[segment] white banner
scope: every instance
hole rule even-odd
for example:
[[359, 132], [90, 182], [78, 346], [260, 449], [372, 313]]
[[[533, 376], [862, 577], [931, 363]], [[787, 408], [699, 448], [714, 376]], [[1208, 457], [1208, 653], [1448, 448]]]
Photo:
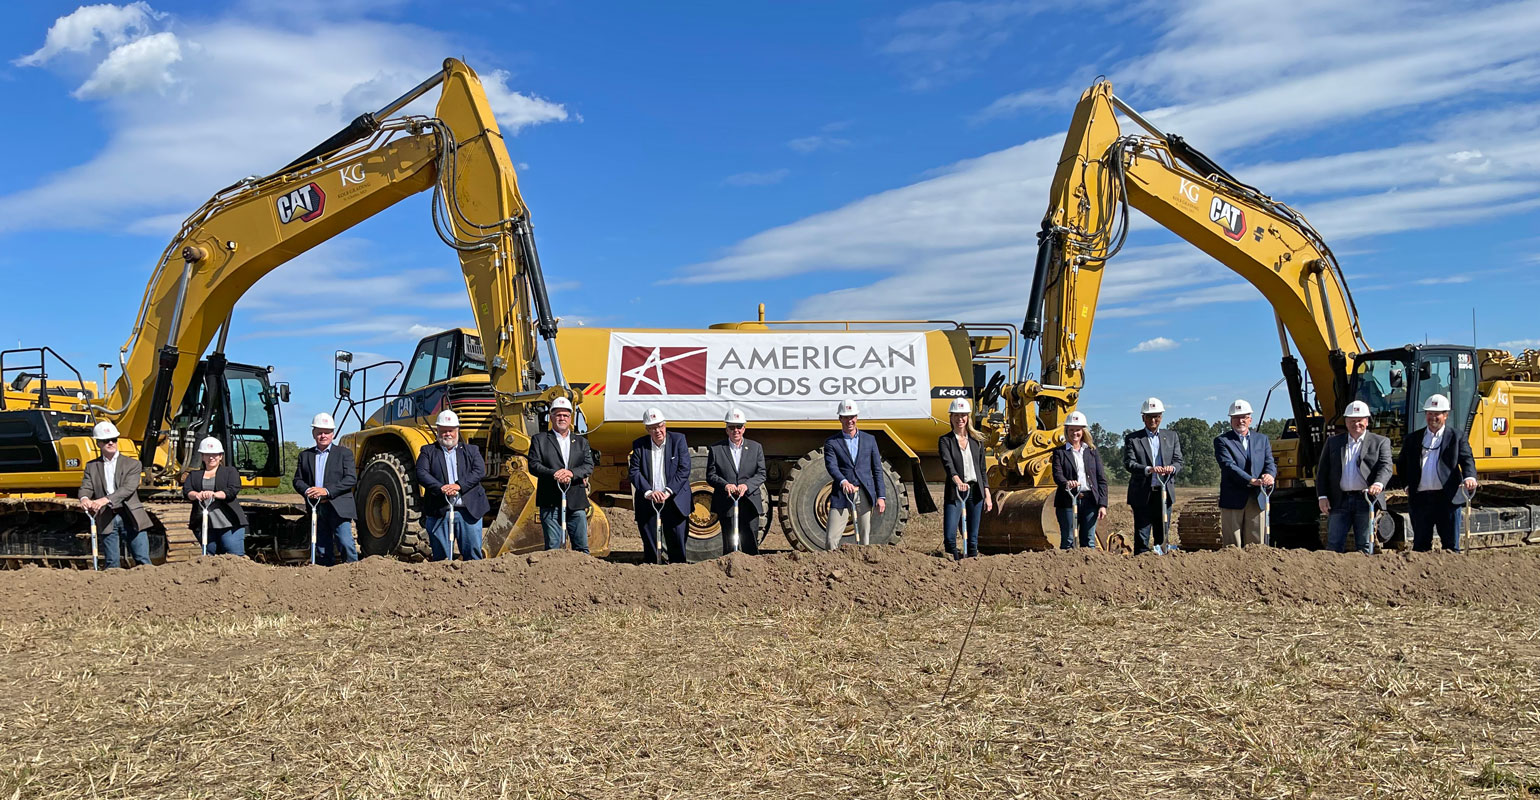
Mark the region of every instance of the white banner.
[[670, 333], [614, 332], [610, 335], [604, 410], [606, 420], [639, 420], [647, 407], [659, 407], [670, 420], [720, 421], [730, 406], [742, 409], [751, 422], [762, 420], [835, 420], [839, 401], [855, 399], [863, 419], [920, 419], [931, 415], [929, 368], [925, 333], [791, 331], [757, 333], [715, 332]]

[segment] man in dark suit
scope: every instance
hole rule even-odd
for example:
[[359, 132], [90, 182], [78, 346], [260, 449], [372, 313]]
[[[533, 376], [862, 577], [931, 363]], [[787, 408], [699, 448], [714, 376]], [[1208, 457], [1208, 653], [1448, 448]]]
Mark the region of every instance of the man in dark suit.
[[844, 400], [837, 409], [842, 430], [827, 439], [824, 446], [825, 466], [833, 481], [827, 532], [827, 549], [836, 550], [843, 540], [845, 527], [854, 501], [858, 544], [871, 544], [871, 528], [873, 509], [879, 514], [885, 513], [886, 504], [882, 465], [875, 436], [858, 430], [858, 408], [853, 400]]
[[481, 482], [485, 475], [485, 464], [477, 446], [460, 440], [459, 419], [453, 411], [445, 410], [436, 419], [437, 441], [422, 448], [416, 461], [415, 470], [420, 485], [424, 488], [423, 507], [424, 528], [430, 540], [431, 561], [453, 559], [449, 528], [450, 514], [454, 515], [454, 535], [462, 561], [483, 559], [482, 538], [483, 518], [490, 512], [490, 505]]
[[[530, 472], [537, 478], [536, 501], [547, 550], [561, 549], [570, 535], [573, 550], [588, 554], [587, 529], [587, 510], [589, 506], [585, 483], [594, 470], [593, 454], [586, 438], [573, 432], [573, 407], [569, 398], [559, 397], [552, 402], [550, 413], [551, 429], [537, 434], [531, 441], [529, 460]], [[562, 498], [566, 496], [566, 528], [562, 526]]]
[[77, 495], [81, 508], [96, 519], [98, 535], [102, 537], [102, 547], [107, 569], [122, 567], [120, 534], [128, 536], [130, 552], [137, 565], [151, 565], [147, 532], [153, 523], [138, 497], [142, 466], [136, 459], [120, 454], [118, 447], [119, 432], [111, 421], [102, 421], [94, 426], [93, 435], [101, 454], [87, 463], [82, 478], [82, 483]]
[[312, 435], [316, 445], [301, 452], [292, 485], [314, 509], [317, 530], [316, 563], [329, 566], [336, 562], [336, 550], [340, 550], [344, 562], [357, 562], [358, 553], [351, 526], [352, 521], [356, 516], [353, 492], [358, 480], [352, 453], [346, 447], [334, 446], [335, 422], [330, 414], [322, 412], [314, 416], [312, 423]]
[[1267, 508], [1268, 495], [1274, 485], [1277, 471], [1269, 440], [1265, 435], [1251, 430], [1252, 410], [1247, 400], [1238, 399], [1231, 404], [1229, 411], [1231, 430], [1214, 439], [1215, 456], [1221, 471], [1219, 506], [1221, 510], [1221, 542], [1223, 546], [1241, 546], [1245, 544], [1266, 544]]
[[1452, 552], [1461, 551], [1461, 520], [1458, 509], [1477, 487], [1475, 459], [1464, 431], [1446, 426], [1451, 403], [1445, 395], [1433, 394], [1424, 405], [1426, 425], [1409, 435], [1403, 442], [1396, 464], [1398, 477], [1405, 481], [1409, 496], [1414, 551], [1431, 551], [1433, 532], [1437, 530], [1442, 548]]
[[706, 479], [713, 489], [712, 509], [719, 519], [723, 533], [723, 555], [735, 551], [732, 533], [733, 507], [738, 507], [738, 549], [750, 555], [758, 555], [759, 520], [764, 512], [761, 490], [766, 478], [766, 466], [762, 446], [746, 437], [746, 418], [741, 410], [733, 408], [725, 416], [726, 439], [711, 446], [707, 460]]
[[634, 440], [628, 463], [629, 480], [633, 490], [633, 503], [638, 527], [643, 541], [644, 563], [662, 563], [662, 557], [657, 548], [658, 531], [661, 526], [669, 563], [683, 563], [685, 559], [685, 538], [692, 500], [690, 489], [691, 456], [684, 434], [668, 432], [665, 415], [658, 408], [648, 408], [642, 419], [648, 433]]
[[1346, 432], [1333, 435], [1325, 442], [1317, 468], [1315, 481], [1321, 513], [1328, 514], [1327, 548], [1338, 553], [1345, 552], [1348, 531], [1353, 530], [1356, 550], [1372, 555], [1375, 545], [1371, 511], [1385, 508], [1382, 492], [1392, 476], [1391, 444], [1389, 438], [1367, 431], [1370, 414], [1369, 406], [1363, 401], [1352, 401], [1343, 414]]
[[[1162, 554], [1166, 548], [1169, 532], [1165, 514], [1174, 504], [1174, 495], [1170, 490], [1175, 475], [1180, 472], [1183, 462], [1180, 438], [1175, 432], [1159, 430], [1164, 411], [1162, 401], [1152, 396], [1142, 403], [1141, 411], [1145, 429], [1126, 435], [1123, 450], [1123, 462], [1130, 475], [1126, 499], [1133, 511], [1135, 530], [1134, 551], [1136, 555], [1146, 552]], [[1165, 508], [1161, 508], [1161, 482], [1166, 486]]]

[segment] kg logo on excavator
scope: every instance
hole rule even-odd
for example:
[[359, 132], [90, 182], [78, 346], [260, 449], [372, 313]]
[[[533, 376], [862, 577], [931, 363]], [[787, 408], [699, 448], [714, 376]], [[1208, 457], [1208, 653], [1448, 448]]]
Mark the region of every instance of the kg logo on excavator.
[[1211, 202], [1210, 219], [1221, 227], [1229, 238], [1239, 241], [1244, 235], [1246, 231], [1246, 225], [1244, 211], [1216, 196]]
[[307, 223], [319, 217], [324, 210], [325, 194], [315, 182], [306, 185], [278, 197], [276, 201], [276, 207], [281, 222], [286, 224], [296, 219]]

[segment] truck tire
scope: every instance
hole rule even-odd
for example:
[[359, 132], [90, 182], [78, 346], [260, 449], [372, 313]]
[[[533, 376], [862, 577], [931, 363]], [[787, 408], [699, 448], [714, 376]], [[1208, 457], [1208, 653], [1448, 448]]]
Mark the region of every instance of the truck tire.
[[371, 458], [361, 472], [355, 491], [358, 518], [355, 523], [361, 556], [392, 556], [408, 561], [426, 561], [431, 552], [422, 525], [416, 482], [402, 454], [386, 451]]
[[[826, 532], [832, 486], [832, 480], [825, 467], [822, 447], [803, 456], [790, 470], [781, 496], [780, 517], [783, 531], [789, 543], [797, 550], [823, 551], [828, 550]], [[871, 538], [872, 544], [898, 544], [909, 518], [908, 487], [885, 458], [881, 463], [888, 494], [886, 510], [880, 514], [873, 511]], [[853, 542], [855, 530], [853, 518], [847, 526], [845, 542]]]
[[[685, 541], [686, 561], [692, 564], [722, 556], [724, 544], [721, 522], [710, 507], [713, 490], [706, 481], [706, 466], [709, 455], [709, 447], [693, 447], [691, 451], [691, 513]], [[758, 541], [762, 541], [770, 528], [772, 512], [767, 492], [761, 485], [760, 498], [766, 511], [760, 518]]]

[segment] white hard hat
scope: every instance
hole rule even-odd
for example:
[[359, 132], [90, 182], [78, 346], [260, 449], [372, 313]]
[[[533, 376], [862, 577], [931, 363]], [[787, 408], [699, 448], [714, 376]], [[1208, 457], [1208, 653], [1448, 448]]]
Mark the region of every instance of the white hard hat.
[[440, 427], [448, 427], [457, 428], [461, 425], [457, 415], [452, 410], [443, 410], [437, 417], [435, 421], [435, 426]]
[[743, 412], [737, 408], [731, 408], [724, 417], [724, 424], [731, 425], [746, 425], [746, 418]]
[[853, 416], [858, 416], [859, 412], [855, 401], [846, 399], [840, 403], [838, 409], [838, 416], [842, 417]]
[[573, 411], [573, 406], [570, 400], [565, 397], [558, 397], [551, 402], [550, 411], [554, 412], [558, 410], [562, 410]]
[[1071, 426], [1088, 427], [1088, 421], [1086, 417], [1082, 412], [1074, 411], [1069, 414], [1063, 423], [1066, 427]]
[[644, 414], [642, 421], [645, 426], [649, 426], [667, 422], [663, 412], [657, 408], [647, 408]]
[[1150, 397], [1143, 402], [1141, 408], [1141, 414], [1164, 414], [1164, 407], [1162, 401], [1158, 398], [1154, 397]]
[[954, 414], [961, 413], [966, 414], [971, 413], [970, 402], [964, 398], [956, 398], [951, 401], [949, 408], [949, 413]]
[[120, 435], [119, 431], [113, 423], [109, 421], [103, 421], [96, 424], [93, 429], [93, 438], [97, 440], [112, 439], [117, 439]]
[[312, 420], [311, 427], [313, 428], [327, 430], [335, 430], [336, 426], [335, 422], [331, 414], [322, 412], [315, 415]]
[[1238, 399], [1233, 401], [1229, 408], [1229, 416], [1236, 416], [1249, 415], [1253, 413], [1252, 407], [1245, 399]]
[[1362, 401], [1352, 401], [1346, 408], [1343, 414], [1343, 418], [1366, 418], [1371, 416], [1368, 405]]
[[219, 439], [211, 436], [203, 439], [200, 443], [198, 449], [198, 453], [206, 455], [217, 454], [221, 454], [225, 453], [223, 445]]
[[1449, 398], [1441, 394], [1433, 394], [1428, 399], [1423, 407], [1423, 411], [1428, 412], [1449, 412], [1451, 409]]

